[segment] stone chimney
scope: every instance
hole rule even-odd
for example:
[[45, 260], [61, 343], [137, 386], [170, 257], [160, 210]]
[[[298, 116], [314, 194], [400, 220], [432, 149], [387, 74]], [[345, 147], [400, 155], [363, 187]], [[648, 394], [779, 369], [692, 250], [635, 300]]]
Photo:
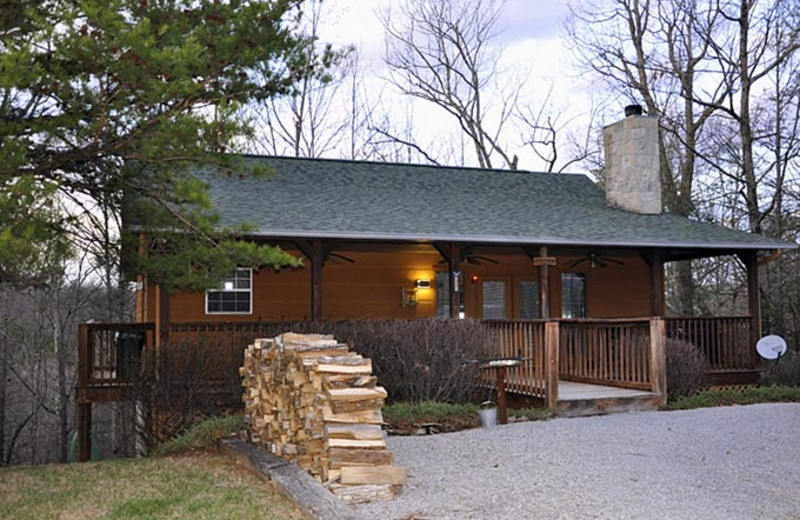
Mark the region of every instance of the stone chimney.
[[660, 177], [658, 140], [659, 125], [657, 117], [642, 116], [642, 107], [638, 105], [630, 105], [625, 108], [626, 118], [603, 129], [605, 148], [605, 187], [607, 203], [612, 207], [641, 214], [657, 214], [662, 212], [661, 182]]

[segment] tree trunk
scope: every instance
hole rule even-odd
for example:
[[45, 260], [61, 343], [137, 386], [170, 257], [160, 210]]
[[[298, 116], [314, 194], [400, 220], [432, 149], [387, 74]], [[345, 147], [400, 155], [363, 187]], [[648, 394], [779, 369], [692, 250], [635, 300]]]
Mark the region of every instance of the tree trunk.
[[678, 302], [678, 311], [681, 316], [691, 316], [695, 314], [694, 309], [694, 305], [695, 287], [693, 277], [691, 260], [676, 263], [677, 294]]
[[6, 394], [8, 375], [8, 366], [9, 360], [7, 354], [6, 342], [7, 338], [6, 334], [7, 328], [4, 322], [0, 336], [0, 467], [5, 466], [7, 458], [5, 451], [6, 442], [5, 435], [6, 411]]
[[66, 357], [67, 355], [61, 332], [61, 323], [57, 316], [53, 322], [54, 326], [54, 344], [57, 366], [58, 400], [59, 442], [59, 459], [62, 463], [67, 462], [69, 449], [69, 430], [68, 426], [69, 402], [69, 389], [67, 384], [66, 363]]
[[751, 0], [741, 0], [740, 6], [739, 29], [739, 73], [741, 82], [739, 120], [739, 129], [742, 151], [742, 173], [745, 184], [745, 195], [749, 226], [750, 232], [761, 233], [761, 214], [758, 203], [757, 182], [755, 171], [753, 151], [753, 132], [750, 111], [750, 100], [752, 85], [748, 47], [749, 43], [750, 5]]

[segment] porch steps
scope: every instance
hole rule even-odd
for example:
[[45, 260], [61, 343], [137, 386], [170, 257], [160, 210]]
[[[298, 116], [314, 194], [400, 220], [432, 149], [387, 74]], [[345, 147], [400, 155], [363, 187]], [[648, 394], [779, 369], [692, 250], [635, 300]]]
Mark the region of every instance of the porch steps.
[[559, 397], [556, 407], [556, 414], [563, 417], [575, 417], [627, 412], [657, 410], [662, 401], [660, 396], [651, 392], [601, 385], [559, 380]]
[[646, 411], [650, 411], [657, 410], [661, 402], [660, 396], [650, 395], [652, 396], [630, 397], [615, 397], [563, 400], [557, 401], [557, 415], [561, 417], [578, 417], [616, 413]]

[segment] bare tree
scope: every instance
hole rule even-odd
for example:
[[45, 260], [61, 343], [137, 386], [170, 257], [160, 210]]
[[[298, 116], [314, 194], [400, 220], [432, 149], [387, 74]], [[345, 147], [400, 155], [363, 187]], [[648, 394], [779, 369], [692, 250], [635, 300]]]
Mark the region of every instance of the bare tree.
[[[698, 215], [693, 199], [698, 158], [698, 140], [707, 122], [716, 112], [716, 105], [730, 93], [729, 87], [718, 80], [710, 90], [703, 90], [705, 101], [701, 102], [697, 86], [708, 78], [704, 64], [709, 58], [710, 43], [719, 33], [720, 16], [710, 3], [694, 0], [653, 1], [615, 0], [609, 4], [582, 3], [572, 6], [568, 34], [575, 43], [576, 55], [584, 68], [598, 74], [611, 89], [624, 91], [631, 102], [643, 101], [648, 114], [659, 117], [661, 128], [659, 143], [662, 185], [666, 206], [672, 212], [685, 216]], [[691, 315], [694, 311], [694, 283], [690, 262], [680, 262], [674, 268], [678, 286], [677, 296], [679, 313]]]
[[[311, 0], [308, 5], [306, 24], [307, 35], [315, 42], [308, 46], [295, 65], [296, 84], [291, 93], [282, 96], [269, 98], [251, 105], [246, 112], [256, 126], [256, 131], [252, 141], [246, 142], [246, 148], [252, 152], [301, 157], [320, 157], [337, 149], [343, 144], [348, 126], [348, 120], [338, 101], [346, 87], [346, 80], [355, 64], [348, 56], [352, 49], [334, 51], [331, 46], [318, 43], [319, 30], [328, 12], [322, 0]], [[330, 64], [337, 61], [339, 66], [329, 69], [315, 70], [319, 63]]]
[[403, 94], [428, 102], [438, 107], [453, 118], [473, 149], [479, 166], [485, 168], [494, 168], [493, 156], [499, 156], [505, 167], [516, 169], [517, 159], [502, 142], [501, 132], [511, 118], [520, 94], [520, 85], [499, 85], [500, 75], [496, 65], [499, 50], [492, 44], [498, 30], [498, 21], [503, 5], [500, 1], [488, 0], [475, 3], [464, 0], [405, 0], [398, 9], [384, 12], [382, 20], [386, 34], [387, 44], [385, 61], [390, 71], [387, 80]]
[[[583, 3], [573, 8], [569, 34], [576, 45], [576, 54], [586, 69], [598, 74], [611, 88], [625, 91], [630, 101], [643, 100], [649, 114], [660, 116], [661, 128], [662, 183], [668, 209], [676, 213], [761, 232], [773, 215], [785, 215], [785, 186], [797, 153], [794, 142], [790, 67], [798, 48], [798, 11], [789, 0], [756, 1], [752, 0], [614, 0], [610, 5]], [[688, 265], [678, 265], [675, 272], [678, 289], [678, 309], [685, 314], [705, 305], [695, 301], [694, 288], [700, 273], [694, 279]], [[766, 82], [773, 79], [773, 95], [767, 95]], [[728, 272], [716, 267], [715, 273]]]

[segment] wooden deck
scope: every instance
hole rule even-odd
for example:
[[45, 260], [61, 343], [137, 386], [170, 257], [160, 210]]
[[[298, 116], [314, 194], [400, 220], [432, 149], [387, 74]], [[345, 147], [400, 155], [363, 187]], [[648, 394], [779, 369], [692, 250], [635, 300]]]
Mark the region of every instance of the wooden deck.
[[580, 383], [563, 380], [559, 382], [559, 401], [571, 401], [593, 399], [624, 398], [653, 397], [657, 395], [652, 392], [602, 385]]

